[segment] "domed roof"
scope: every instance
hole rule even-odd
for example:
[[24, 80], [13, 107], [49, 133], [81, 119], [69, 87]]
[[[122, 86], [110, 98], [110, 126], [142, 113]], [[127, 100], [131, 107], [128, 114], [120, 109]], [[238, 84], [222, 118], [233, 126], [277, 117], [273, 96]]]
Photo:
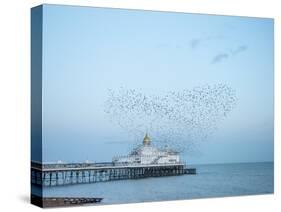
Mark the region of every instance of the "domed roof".
[[146, 134], [143, 140], [143, 144], [146, 145], [150, 145], [151, 140], [150, 139], [147, 133]]

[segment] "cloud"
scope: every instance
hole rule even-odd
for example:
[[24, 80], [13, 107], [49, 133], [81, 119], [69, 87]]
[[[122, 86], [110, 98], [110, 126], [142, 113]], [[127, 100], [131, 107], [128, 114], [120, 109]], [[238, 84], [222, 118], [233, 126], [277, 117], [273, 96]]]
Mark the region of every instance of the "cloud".
[[236, 48], [236, 49], [232, 51], [232, 55], [235, 55], [245, 51], [249, 48], [248, 47], [247, 45], [242, 45]]
[[214, 56], [211, 62], [211, 64], [219, 63], [220, 62], [224, 60], [228, 59], [241, 53], [246, 51], [248, 48], [248, 46], [246, 45], [239, 45], [241, 46], [236, 47], [238, 48], [232, 49], [228, 52], [223, 52], [218, 54]]
[[195, 49], [204, 43], [208, 41], [217, 40], [223, 39], [223, 36], [219, 35], [215, 35], [213, 36], [208, 36], [199, 38], [195, 38], [191, 40], [190, 40], [189, 44], [192, 49]]
[[203, 40], [199, 39], [192, 39], [190, 42], [190, 47], [193, 49], [197, 48], [201, 42]]
[[213, 59], [211, 63], [213, 64], [216, 63], [220, 62], [225, 59], [229, 58], [229, 54], [227, 53], [219, 53], [221, 54], [217, 54]]

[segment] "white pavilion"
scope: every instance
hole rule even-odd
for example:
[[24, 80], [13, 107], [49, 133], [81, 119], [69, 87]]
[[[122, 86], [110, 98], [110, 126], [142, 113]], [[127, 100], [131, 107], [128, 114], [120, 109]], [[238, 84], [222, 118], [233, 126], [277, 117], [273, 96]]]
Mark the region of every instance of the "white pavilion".
[[170, 149], [167, 149], [161, 150], [151, 145], [151, 140], [147, 134], [146, 134], [143, 140], [143, 144], [135, 148], [129, 155], [125, 156], [120, 156], [114, 157], [112, 161], [116, 165], [141, 165], [146, 164], [144, 165], [155, 164], [176, 164], [180, 163], [179, 153]]

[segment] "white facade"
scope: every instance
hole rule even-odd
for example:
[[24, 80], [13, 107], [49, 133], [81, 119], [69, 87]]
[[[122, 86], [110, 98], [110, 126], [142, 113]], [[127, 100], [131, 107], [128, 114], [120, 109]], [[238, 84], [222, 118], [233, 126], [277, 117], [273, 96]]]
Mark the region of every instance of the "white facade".
[[130, 154], [126, 156], [122, 156], [114, 157], [113, 159], [113, 163], [116, 164], [147, 164], [145, 165], [152, 164], [175, 164], [180, 163], [180, 160], [179, 155], [176, 151], [165, 149], [166, 150], [161, 150], [154, 147], [149, 143], [151, 143], [150, 139], [147, 134], [143, 140], [143, 144], [134, 149]]

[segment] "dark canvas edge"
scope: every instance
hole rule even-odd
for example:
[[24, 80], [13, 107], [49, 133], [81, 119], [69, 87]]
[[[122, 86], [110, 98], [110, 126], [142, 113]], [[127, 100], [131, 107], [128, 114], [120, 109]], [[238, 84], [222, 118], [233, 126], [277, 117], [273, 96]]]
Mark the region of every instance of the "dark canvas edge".
[[[34, 161], [42, 162], [42, 59], [42, 50], [43, 28], [42, 30], [43, 22], [43, 5], [36, 6], [38, 7], [31, 8], [31, 162]], [[43, 189], [42, 185], [37, 185], [39, 193], [40, 194], [34, 195], [34, 191], [32, 185], [30, 188], [30, 203], [43, 208], [43, 200], [42, 202], [43, 194]], [[40, 181], [41, 175], [35, 177], [33, 172], [31, 168], [30, 173], [30, 184], [31, 186], [33, 181], [39, 179]]]

